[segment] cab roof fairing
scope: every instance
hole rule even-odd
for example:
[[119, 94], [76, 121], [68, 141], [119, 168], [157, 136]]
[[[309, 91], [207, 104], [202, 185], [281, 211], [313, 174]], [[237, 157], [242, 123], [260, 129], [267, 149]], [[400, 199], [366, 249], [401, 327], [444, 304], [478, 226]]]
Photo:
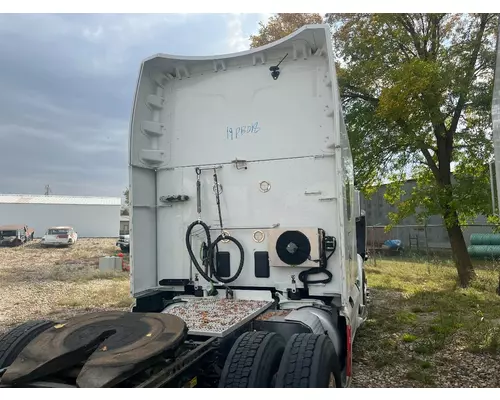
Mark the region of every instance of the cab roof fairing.
[[212, 61], [217, 60], [228, 60], [256, 54], [270, 50], [276, 50], [288, 48], [291, 44], [288, 42], [293, 42], [301, 40], [306, 42], [313, 51], [324, 49], [331, 36], [330, 26], [327, 24], [312, 24], [306, 25], [287, 36], [283, 38], [263, 46], [239, 52], [218, 55], [196, 56], [173, 55], [164, 53], [158, 53], [143, 60], [141, 64], [141, 70], [152, 61], [160, 59], [183, 63], [186, 62]]
[[[225, 64], [245, 57], [252, 56], [254, 65], [258, 61], [271, 64], [271, 60], [279, 62], [286, 53], [278, 54], [280, 50], [286, 50], [293, 46], [293, 42], [302, 42], [308, 45], [308, 50], [313, 54], [325, 55], [333, 61], [333, 51], [331, 41], [331, 32], [329, 24], [309, 24], [278, 40], [257, 48], [252, 48], [244, 51], [219, 55], [195, 56], [187, 56], [158, 53], [143, 60], [140, 67], [135, 90], [129, 129], [129, 167], [133, 166], [131, 160], [134, 121], [138, 95], [142, 79], [146, 78], [154, 81], [161, 86], [164, 80], [182, 79], [182, 72], [188, 79], [191, 75], [189, 69], [201, 64], [213, 63], [213, 72], [217, 72], [218, 68], [225, 69]], [[272, 53], [278, 57], [266, 58], [266, 52]], [[298, 54], [288, 54], [288, 57], [296, 59]], [[333, 75], [336, 79], [336, 70], [332, 64]], [[305, 46], [302, 51], [307, 51]], [[207, 68], [201, 68], [206, 72]], [[175, 78], [172, 73], [176, 74]]]

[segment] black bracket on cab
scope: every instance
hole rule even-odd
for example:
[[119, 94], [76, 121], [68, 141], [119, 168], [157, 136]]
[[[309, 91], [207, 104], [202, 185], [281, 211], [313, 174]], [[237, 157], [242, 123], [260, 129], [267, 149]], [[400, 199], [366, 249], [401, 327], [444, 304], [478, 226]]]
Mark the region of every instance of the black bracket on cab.
[[178, 202], [184, 202], [190, 199], [188, 195], [169, 195], [167, 196], [161, 196], [160, 199], [161, 202], [169, 203]]

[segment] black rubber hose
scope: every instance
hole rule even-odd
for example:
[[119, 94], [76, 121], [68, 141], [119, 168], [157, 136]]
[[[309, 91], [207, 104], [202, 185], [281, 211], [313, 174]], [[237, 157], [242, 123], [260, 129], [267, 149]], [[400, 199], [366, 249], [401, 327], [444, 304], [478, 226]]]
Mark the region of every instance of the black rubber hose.
[[[314, 284], [321, 283], [326, 284], [332, 281], [333, 276], [332, 273], [325, 268], [321, 267], [314, 267], [307, 270], [300, 272], [298, 277], [300, 281], [304, 284], [304, 288], [307, 289], [309, 284]], [[320, 274], [321, 273], [327, 275], [327, 278], [323, 279], [312, 280], [308, 280], [308, 276], [316, 274]]]
[[186, 231], [185, 241], [189, 256], [199, 274], [206, 280], [213, 283], [218, 283], [212, 279], [208, 276], [200, 265], [193, 251], [192, 246], [190, 241], [191, 233], [193, 229], [196, 225], [201, 225], [205, 232], [207, 237], [207, 244], [210, 248], [211, 243], [209, 227], [202, 221], [195, 221], [189, 225]]
[[[216, 284], [220, 282], [225, 283], [230, 283], [236, 280], [242, 272], [244, 261], [244, 251], [240, 242], [231, 236], [224, 236], [220, 235], [213, 243], [211, 241], [209, 227], [202, 221], [195, 221], [189, 225], [186, 231], [185, 242], [190, 258], [199, 274], [206, 280]], [[234, 243], [238, 248], [240, 252], [240, 263], [236, 274], [228, 278], [218, 277], [214, 261], [216, 248], [222, 240], [228, 240]], [[213, 276], [217, 279], [217, 281], [213, 280], [203, 269], [200, 265], [193, 251], [190, 240], [192, 230], [197, 225], [201, 225], [205, 232], [207, 237], [208, 255], [207, 257], [209, 266]]]

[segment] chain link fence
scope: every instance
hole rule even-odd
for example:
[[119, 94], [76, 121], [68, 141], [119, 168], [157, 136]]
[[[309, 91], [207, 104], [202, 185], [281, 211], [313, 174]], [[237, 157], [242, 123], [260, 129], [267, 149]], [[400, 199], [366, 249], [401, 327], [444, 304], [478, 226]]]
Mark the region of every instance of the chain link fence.
[[[367, 227], [367, 243], [368, 251], [371, 256], [396, 257], [415, 257], [431, 259], [439, 258], [452, 259], [451, 247], [445, 225], [395, 225], [389, 230], [387, 226], [381, 225], [373, 225]], [[495, 225], [485, 224], [472, 224], [468, 225], [463, 225], [462, 228], [467, 246], [469, 246], [471, 234], [476, 233], [494, 233]]]

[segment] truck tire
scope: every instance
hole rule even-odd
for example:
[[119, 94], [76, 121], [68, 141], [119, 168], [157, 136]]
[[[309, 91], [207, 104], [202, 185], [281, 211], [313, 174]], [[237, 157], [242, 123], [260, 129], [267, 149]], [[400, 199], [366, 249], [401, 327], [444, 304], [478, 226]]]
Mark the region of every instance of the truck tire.
[[36, 321], [28, 321], [18, 326], [1, 336], [0, 337], [0, 369], [10, 366], [12, 363], [26, 346], [36, 337], [41, 333], [54, 325], [54, 321], [38, 320]]
[[333, 343], [327, 335], [319, 335], [307, 333], [294, 334], [287, 343], [281, 363], [277, 374], [276, 383], [276, 388], [318, 388], [341, 387], [341, 381], [340, 367]]
[[280, 361], [285, 347], [285, 341], [282, 336], [272, 332], [246, 332], [237, 339], [230, 351], [224, 365], [219, 384], [219, 388], [267, 388], [274, 387], [274, 378], [279, 366]]

